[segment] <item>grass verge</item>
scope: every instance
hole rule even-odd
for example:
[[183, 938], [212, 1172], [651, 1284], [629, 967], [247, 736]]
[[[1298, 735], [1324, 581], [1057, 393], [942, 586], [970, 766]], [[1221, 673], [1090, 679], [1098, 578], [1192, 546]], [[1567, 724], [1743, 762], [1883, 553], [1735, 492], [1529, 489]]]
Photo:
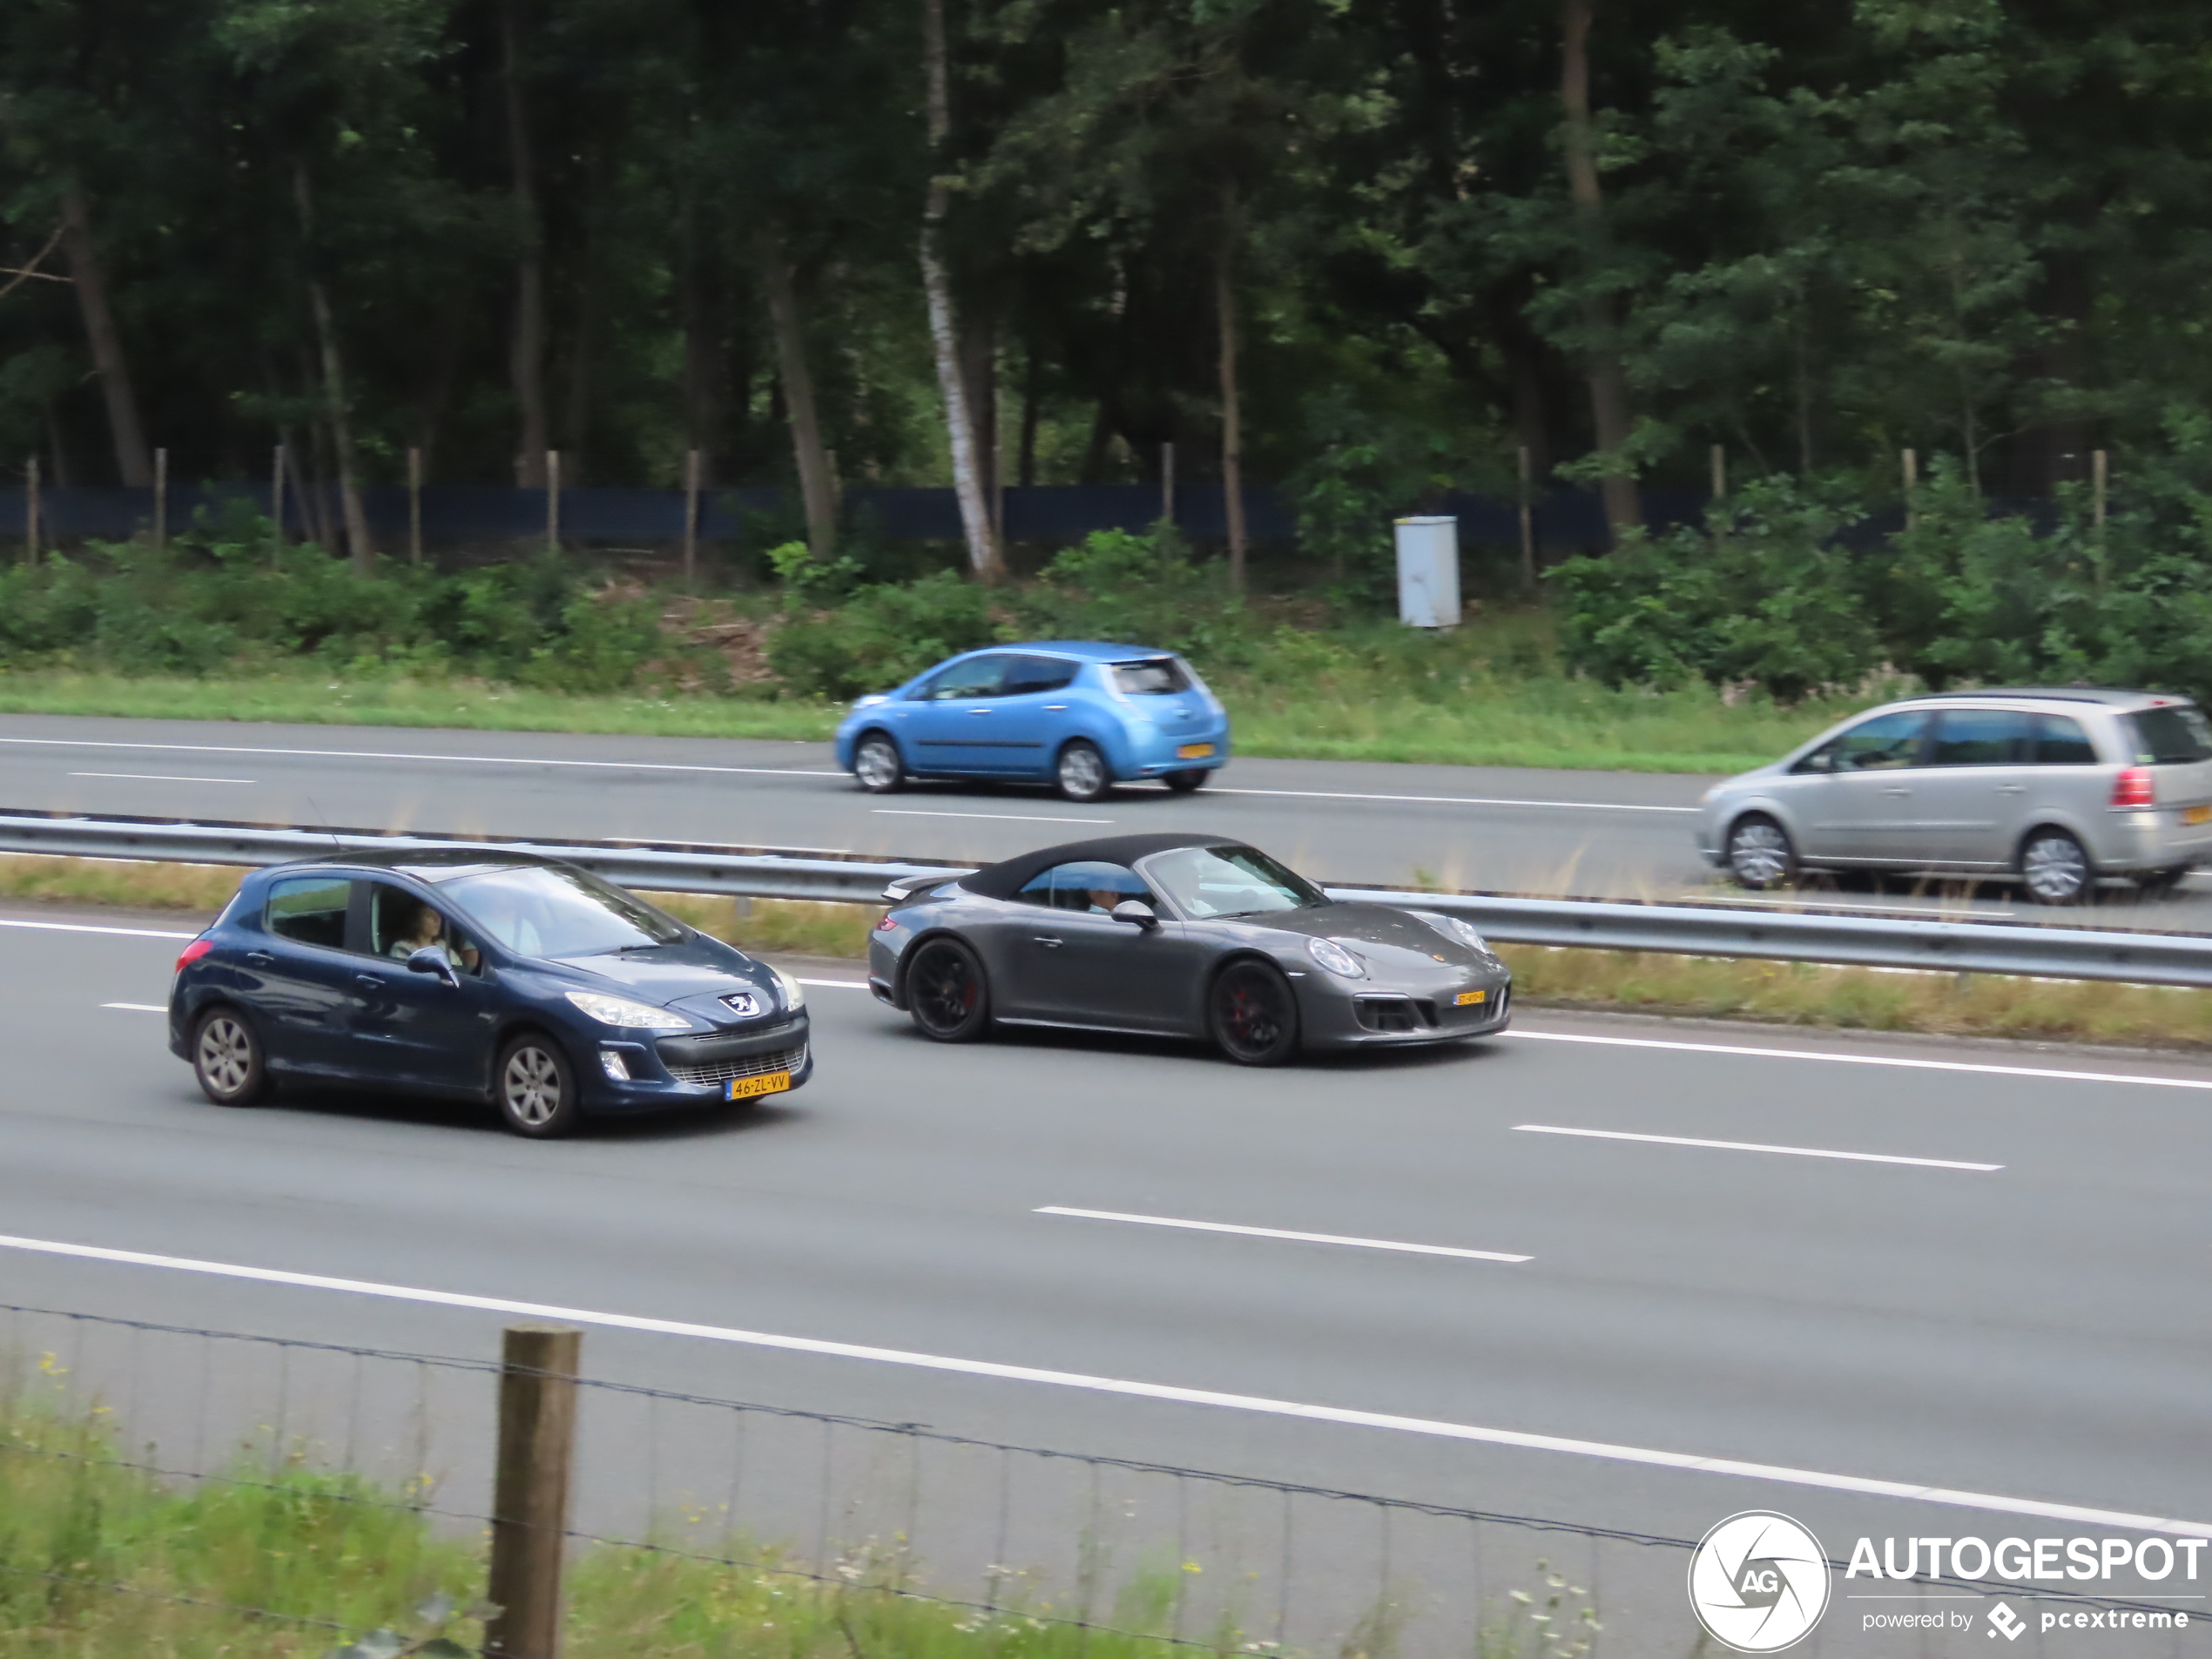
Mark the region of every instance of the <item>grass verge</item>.
[[[1525, 1005], [1731, 1019], [1831, 1028], [2095, 1042], [2195, 1049], [2212, 1049], [2212, 995], [2174, 988], [1976, 974], [1966, 976], [1670, 954], [1504, 946], [1500, 952], [1514, 971], [1517, 997]], [[235, 891], [240, 872], [219, 867], [0, 856], [0, 898], [212, 914]], [[873, 906], [649, 893], [650, 900], [695, 927], [748, 950], [834, 959], [860, 960], [880, 909]]]
[[[1780, 708], [1761, 701], [1731, 704], [1707, 690], [1615, 691], [1560, 676], [1461, 675], [1414, 694], [1397, 676], [1326, 674], [1299, 688], [1258, 679], [1224, 683], [1238, 753], [1257, 757], [1699, 773], [1731, 772], [1763, 764], [1861, 705], [1863, 699]], [[827, 740], [845, 711], [842, 706], [793, 699], [557, 693], [471, 681], [376, 677], [338, 679], [285, 671], [252, 678], [132, 678], [109, 674], [38, 671], [0, 674], [0, 712], [700, 738]]]

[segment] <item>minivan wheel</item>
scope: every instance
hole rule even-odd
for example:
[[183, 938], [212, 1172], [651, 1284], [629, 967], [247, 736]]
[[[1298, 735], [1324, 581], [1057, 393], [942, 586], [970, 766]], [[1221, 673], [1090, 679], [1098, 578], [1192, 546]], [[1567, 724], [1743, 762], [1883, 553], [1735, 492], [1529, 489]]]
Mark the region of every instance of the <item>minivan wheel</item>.
[[1765, 890], [1790, 884], [1797, 874], [1797, 856], [1787, 832], [1775, 820], [1762, 815], [1750, 815], [1738, 820], [1729, 831], [1725, 852], [1726, 867], [1737, 884], [1751, 890]]
[[854, 754], [854, 773], [861, 786], [870, 792], [882, 794], [895, 792], [904, 786], [906, 774], [901, 756], [892, 738], [880, 732], [870, 732], [860, 741]]
[[1111, 779], [1102, 752], [1088, 740], [1076, 739], [1070, 742], [1060, 752], [1055, 768], [1055, 779], [1060, 794], [1074, 803], [1089, 803], [1102, 799], [1110, 787]]
[[265, 1098], [271, 1083], [260, 1040], [243, 1016], [232, 1008], [220, 1007], [204, 1012], [196, 1023], [190, 1049], [196, 1079], [208, 1100], [220, 1106], [249, 1106]]
[[2190, 873], [2192, 866], [2183, 865], [2141, 873], [2134, 878], [2135, 886], [2144, 895], [2158, 895], [2171, 893]]
[[573, 1069], [559, 1045], [538, 1033], [526, 1033], [510, 1042], [501, 1053], [495, 1078], [495, 1096], [503, 1123], [512, 1132], [531, 1138], [551, 1139], [571, 1134], [580, 1123], [582, 1115]]
[[2020, 861], [2021, 876], [2030, 898], [2039, 903], [2060, 907], [2080, 902], [2094, 884], [2094, 873], [2087, 853], [2078, 840], [2067, 831], [2047, 826], [2031, 833], [2023, 845]]

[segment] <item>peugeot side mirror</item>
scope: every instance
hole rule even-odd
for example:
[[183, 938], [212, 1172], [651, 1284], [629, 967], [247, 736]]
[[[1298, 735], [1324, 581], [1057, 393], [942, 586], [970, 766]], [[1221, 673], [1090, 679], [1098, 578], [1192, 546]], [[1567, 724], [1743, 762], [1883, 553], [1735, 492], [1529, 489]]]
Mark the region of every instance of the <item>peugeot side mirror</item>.
[[1157, 919], [1150, 907], [1140, 900], [1131, 899], [1123, 900], [1116, 905], [1110, 914], [1112, 920], [1134, 925], [1142, 931], [1150, 931], [1157, 927]]
[[458, 977], [442, 947], [427, 946], [413, 951], [406, 960], [405, 966], [409, 972], [436, 976], [449, 987], [458, 988]]

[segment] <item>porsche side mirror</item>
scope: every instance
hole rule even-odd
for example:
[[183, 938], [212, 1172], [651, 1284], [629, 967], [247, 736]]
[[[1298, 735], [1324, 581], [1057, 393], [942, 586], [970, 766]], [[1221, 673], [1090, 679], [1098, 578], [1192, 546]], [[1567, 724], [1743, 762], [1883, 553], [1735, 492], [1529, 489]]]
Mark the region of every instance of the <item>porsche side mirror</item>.
[[406, 960], [405, 966], [409, 972], [436, 976], [450, 988], [458, 988], [458, 976], [441, 946], [426, 946], [413, 952]]
[[1112, 920], [1134, 925], [1143, 931], [1150, 931], [1158, 927], [1158, 921], [1152, 908], [1142, 901], [1132, 899], [1123, 900], [1116, 905], [1110, 914]]

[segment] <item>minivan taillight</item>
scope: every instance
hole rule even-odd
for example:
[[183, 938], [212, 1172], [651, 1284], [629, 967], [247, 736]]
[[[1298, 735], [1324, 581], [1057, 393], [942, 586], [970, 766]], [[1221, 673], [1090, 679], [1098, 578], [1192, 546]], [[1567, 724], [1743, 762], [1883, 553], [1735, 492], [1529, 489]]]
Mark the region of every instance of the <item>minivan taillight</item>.
[[2115, 777], [2110, 805], [2114, 809], [2153, 807], [2155, 804], [2153, 775], [2148, 768], [2138, 766], [2123, 768]]
[[185, 946], [177, 960], [173, 971], [179, 972], [187, 965], [210, 952], [212, 948], [212, 941], [202, 936], [195, 939]]

